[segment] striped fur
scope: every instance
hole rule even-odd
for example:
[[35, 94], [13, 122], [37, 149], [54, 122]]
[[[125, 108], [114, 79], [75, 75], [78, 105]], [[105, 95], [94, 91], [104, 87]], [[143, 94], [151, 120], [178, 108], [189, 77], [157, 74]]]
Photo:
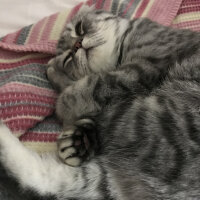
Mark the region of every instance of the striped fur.
[[[79, 14], [66, 29], [58, 46], [58, 56], [49, 62], [48, 76], [52, 82], [61, 92], [57, 102], [57, 113], [59, 118], [63, 123], [63, 133], [58, 140], [58, 154], [61, 159], [51, 155], [41, 156], [25, 148], [2, 123], [1, 125], [0, 144], [1, 151], [0, 158], [4, 166], [18, 181], [24, 189], [30, 189], [42, 196], [51, 195], [61, 200], [68, 199], [128, 200], [135, 199], [139, 200], [162, 199], [166, 200], [191, 199], [200, 199], [199, 185], [200, 181], [199, 172], [200, 136], [200, 117], [199, 113], [200, 101], [200, 62], [199, 58], [200, 50], [200, 34], [190, 31], [173, 29], [158, 24], [148, 19], [137, 19], [130, 21], [117, 17], [105, 12], [89, 11], [85, 13], [82, 9]], [[79, 38], [78, 33], [81, 29], [73, 30], [79, 22], [81, 16], [82, 26], [87, 25], [82, 40], [82, 47], [86, 48], [84, 40], [91, 31], [99, 31], [103, 37], [104, 50], [114, 65], [106, 67], [100, 64], [98, 69], [90, 64], [96, 63], [91, 54], [103, 64], [107, 65], [107, 58], [98, 55], [103, 43], [95, 44], [95, 48], [89, 45], [87, 63], [90, 70], [80, 71], [76, 59], [84, 58], [84, 54], [79, 58], [78, 51], [69, 55], [69, 50], [75, 51], [74, 47], [65, 36]], [[118, 30], [111, 40], [104, 27], [111, 23], [110, 31]], [[71, 58], [73, 62], [69, 75], [66, 71]], [[65, 50], [66, 46], [63, 42], [66, 38], [69, 49]], [[77, 166], [81, 164], [81, 167], [70, 167], [69, 165]], [[77, 46], [76, 40], [70, 40]], [[108, 50], [107, 43], [112, 51]], [[92, 21], [96, 21], [93, 27]], [[62, 80], [66, 81], [63, 86]], [[81, 145], [76, 144], [81, 141]]]
[[[40, 111], [41, 105], [40, 101], [41, 95], [34, 97], [26, 98], [29, 94], [25, 95], [24, 91], [29, 91], [30, 88], [39, 90], [40, 95], [45, 88], [45, 85], [38, 86], [36, 82], [33, 84], [28, 85], [23, 82], [18, 81], [12, 82], [19, 67], [19, 72], [21, 66], [27, 66], [27, 71], [30, 65], [35, 65], [39, 64], [41, 72], [43, 71], [50, 55], [55, 54], [57, 41], [64, 27], [77, 12], [83, 4], [80, 4], [74, 8], [70, 13], [69, 10], [49, 16], [35, 24], [23, 28], [15, 33], [10, 34], [4, 37], [0, 38], [0, 73], [11, 72], [15, 72], [10, 74], [10, 82], [6, 81], [6, 88], [10, 91], [14, 87], [18, 87], [18, 90], [12, 93], [20, 96], [23, 92], [25, 96], [17, 100], [25, 103], [31, 101], [37, 102], [38, 106], [34, 107], [30, 106], [30, 110], [34, 110], [34, 115], [30, 112], [25, 113], [20, 111], [21, 107], [14, 103], [16, 101], [13, 95], [9, 97], [10, 101], [5, 102], [0, 100], [4, 106], [18, 110], [17, 116], [4, 116], [4, 112], [2, 112], [1, 118], [18, 138], [21, 134], [20, 140], [30, 148], [42, 152], [51, 150], [54, 151], [56, 146], [55, 141], [61, 127], [56, 121], [55, 119], [48, 121], [43, 121], [46, 116], [52, 114], [55, 108], [50, 105], [55, 105], [56, 94], [55, 94], [50, 86], [48, 89], [48, 97], [42, 95], [42, 96], [45, 100], [45, 104], [42, 104], [42, 109], [46, 110], [42, 114]], [[118, 1], [114, 0], [89, 0], [86, 4], [90, 5], [94, 4], [96, 9], [101, 9], [113, 12], [125, 17], [130, 18], [146, 17], [165, 25], [173, 25], [177, 21], [176, 17], [178, 10], [184, 8], [186, 12], [189, 16], [190, 21], [182, 15], [177, 16], [183, 24], [179, 28], [189, 28], [193, 29], [193, 23], [195, 23], [194, 30], [198, 30], [198, 20], [196, 20], [196, 16], [198, 16], [198, 9], [195, 13], [190, 9], [191, 6], [198, 8], [199, 3], [196, 1], [184, 0], [172, 0], [168, 1], [162, 0], [144, 0], [140, 1], [136, 0], [122, 0]], [[4, 89], [5, 85], [4, 79], [1, 79], [1, 84], [0, 91], [2, 95], [7, 95]], [[35, 78], [41, 78], [34, 74]], [[46, 81], [45, 75], [42, 81]], [[40, 129], [41, 125], [42, 126], [47, 128]], [[174, 17], [176, 21], [172, 24]], [[41, 123], [40, 127], [35, 125]], [[20, 82], [20, 87], [16, 84]], [[185, 6], [190, 7], [186, 10]], [[51, 128], [55, 126], [55, 130]], [[32, 128], [30, 132], [28, 128]], [[26, 76], [21, 74], [21, 77]]]
[[[139, 19], [131, 21], [125, 21], [121, 18], [117, 18], [105, 12], [99, 12], [87, 11], [86, 15], [81, 9], [80, 15], [72, 21], [71, 29], [64, 33], [58, 46], [60, 54], [49, 63], [48, 76], [52, 83], [56, 85], [61, 93], [57, 103], [57, 114], [63, 122], [64, 132], [58, 143], [58, 153], [62, 161], [69, 165], [76, 166], [91, 158], [93, 154], [103, 160], [102, 164], [111, 176], [111, 181], [117, 183], [119, 192], [115, 198], [120, 199], [174, 199], [200, 197], [197, 189], [200, 182], [199, 177], [190, 172], [193, 167], [197, 174], [199, 172], [198, 161], [200, 146], [198, 138], [200, 131], [199, 115], [200, 97], [200, 62], [199, 58], [200, 52], [200, 34], [185, 30], [178, 30], [159, 25], [147, 19]], [[73, 29], [81, 19], [85, 31], [82, 37], [82, 47], [75, 53], [66, 58], [71, 62], [63, 61], [66, 49], [73, 49], [73, 45], [80, 36], [74, 36]], [[103, 36], [104, 46], [104, 58], [100, 55], [102, 44], [96, 45], [89, 37], [93, 30]], [[84, 54], [78, 55], [79, 50], [87, 51], [87, 64], [84, 60]], [[108, 27], [113, 39], [106, 34], [106, 30], [101, 27]], [[85, 38], [94, 44], [87, 49]], [[113, 66], [107, 65], [107, 57], [112, 61]], [[92, 122], [88, 120], [93, 120], [95, 128], [87, 127]], [[60, 77], [60, 72], [64, 75], [66, 83]], [[78, 65], [76, 59], [82, 59], [82, 63]], [[142, 191], [136, 193], [136, 187], [140, 187]], [[89, 71], [85, 70], [80, 72], [83, 68], [84, 63], [84, 68], [89, 67]], [[141, 183], [135, 187], [136, 180]], [[96, 136], [97, 148], [94, 143]], [[81, 142], [80, 147], [75, 144]], [[189, 191], [184, 190], [190, 186]], [[115, 29], [115, 35], [111, 31]], [[98, 59], [98, 64], [97, 62], [92, 59]], [[49, 72], [53, 67], [54, 71]], [[74, 41], [69, 38], [73, 37]]]

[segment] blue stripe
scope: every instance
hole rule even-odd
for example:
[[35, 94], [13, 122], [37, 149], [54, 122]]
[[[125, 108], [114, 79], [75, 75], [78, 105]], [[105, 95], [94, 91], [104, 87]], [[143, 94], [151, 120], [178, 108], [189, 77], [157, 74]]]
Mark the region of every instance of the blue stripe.
[[114, 15], [117, 14], [117, 10], [119, 2], [119, 0], [114, 0], [112, 3], [111, 11]]
[[137, 6], [140, 2], [142, 0], [135, 0], [131, 6], [128, 11], [124, 16], [130, 18], [133, 14]]
[[38, 123], [35, 127], [31, 128], [29, 132], [39, 132], [37, 133], [41, 132], [50, 133], [48, 134], [53, 133], [58, 132], [58, 133], [62, 131], [62, 127], [60, 123], [58, 121], [55, 115], [48, 117], [43, 120], [42, 122]]
[[30, 26], [27, 26], [22, 29], [20, 34], [16, 42], [16, 44], [23, 45], [24, 44], [29, 33], [31, 28], [33, 25], [28, 25]]
[[[46, 74], [46, 68], [44, 64], [33, 63], [31, 64], [20, 66], [11, 70], [1, 71], [0, 69], [0, 86], [7, 84], [5, 83], [14, 82], [27, 83], [35, 86], [52, 89], [52, 87], [50, 83], [47, 79]], [[6, 79], [3, 78], [7, 75]]]

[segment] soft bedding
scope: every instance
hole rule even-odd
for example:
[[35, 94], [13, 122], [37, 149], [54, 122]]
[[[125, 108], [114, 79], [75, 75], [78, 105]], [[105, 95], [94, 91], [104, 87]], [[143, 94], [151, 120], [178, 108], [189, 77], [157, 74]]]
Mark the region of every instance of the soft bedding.
[[48, 16], [57, 12], [61, 12], [62, 10], [71, 9], [76, 5], [81, 2], [85, 1], [87, 0], [47, 0], [36, 0], [32, 1], [22, 0], [0, 0], [0, 37], [1, 37], [7, 34], [15, 31], [25, 26], [35, 23], [44, 17]]
[[[37, 24], [26, 26], [15, 32], [0, 38], [0, 118], [26, 146], [39, 152], [54, 151], [56, 147], [55, 142], [57, 136], [62, 129], [61, 125], [57, 120], [54, 113], [55, 109], [55, 104], [57, 96], [46, 77], [46, 62], [55, 55], [56, 45], [60, 34], [66, 24], [70, 19], [79, 9], [84, 3], [79, 3], [70, 13], [69, 8], [62, 12], [54, 14], [41, 20]], [[128, 18], [147, 17], [159, 23], [177, 28], [188, 28], [196, 31], [200, 31], [200, 0], [107, 0], [90, 0], [86, 2], [89, 5], [94, 4], [96, 9], [104, 9]], [[0, 169], [0, 199], [7, 200], [17, 200], [22, 199], [31, 200], [38, 199], [38, 197], [33, 197], [30, 193], [23, 195], [18, 193], [15, 182], [11, 182], [5, 175], [5, 172]], [[51, 196], [49, 199], [53, 199]]]
[[[55, 55], [56, 44], [63, 29], [72, 16], [79, 10], [83, 3], [79, 3], [71, 12], [67, 10], [44, 18], [34, 25], [30, 25], [23, 28], [14, 33], [5, 36], [0, 38], [0, 118], [26, 146], [39, 152], [50, 151], [54, 151], [56, 146], [55, 143], [57, 136], [62, 129], [54, 114], [57, 95], [46, 78], [46, 64], [50, 58]], [[179, 28], [189, 28], [200, 32], [200, 2], [193, 0], [104, 0], [90, 0], [85, 3], [89, 5], [95, 4], [95, 9], [104, 9], [128, 18], [147, 17], [162, 24]]]

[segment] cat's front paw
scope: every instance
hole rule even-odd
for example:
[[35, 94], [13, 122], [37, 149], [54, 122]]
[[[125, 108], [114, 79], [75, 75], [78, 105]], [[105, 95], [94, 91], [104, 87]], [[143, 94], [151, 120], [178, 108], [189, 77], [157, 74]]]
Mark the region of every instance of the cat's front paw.
[[53, 86], [57, 91], [62, 92], [65, 88], [74, 83], [74, 81], [69, 77], [67, 73], [65, 73], [65, 67], [71, 64], [72, 58], [72, 54], [71, 50], [69, 50], [64, 53], [50, 60], [47, 65], [47, 77]]
[[81, 119], [76, 122], [75, 125], [66, 130], [62, 133], [58, 139], [57, 143], [58, 145], [58, 154], [60, 159], [66, 164], [72, 166], [78, 166], [82, 164], [83, 162], [87, 161], [94, 156], [94, 155], [98, 148], [98, 144], [96, 132], [95, 128], [94, 123], [92, 120], [88, 119]]
[[47, 67], [53, 67], [57, 70], [63, 71], [64, 73], [64, 68], [68, 66], [71, 62], [72, 61], [73, 51], [69, 49], [70, 50], [67, 50], [63, 53], [62, 54], [55, 57], [50, 60], [47, 65], [49, 66]]

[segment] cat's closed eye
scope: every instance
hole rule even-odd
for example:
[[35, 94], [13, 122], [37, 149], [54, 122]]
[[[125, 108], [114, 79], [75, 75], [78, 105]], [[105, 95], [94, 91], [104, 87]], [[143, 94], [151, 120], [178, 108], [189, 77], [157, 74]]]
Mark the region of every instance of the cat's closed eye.
[[84, 34], [82, 21], [80, 21], [76, 24], [75, 29], [76, 33], [78, 36], [82, 36]]

